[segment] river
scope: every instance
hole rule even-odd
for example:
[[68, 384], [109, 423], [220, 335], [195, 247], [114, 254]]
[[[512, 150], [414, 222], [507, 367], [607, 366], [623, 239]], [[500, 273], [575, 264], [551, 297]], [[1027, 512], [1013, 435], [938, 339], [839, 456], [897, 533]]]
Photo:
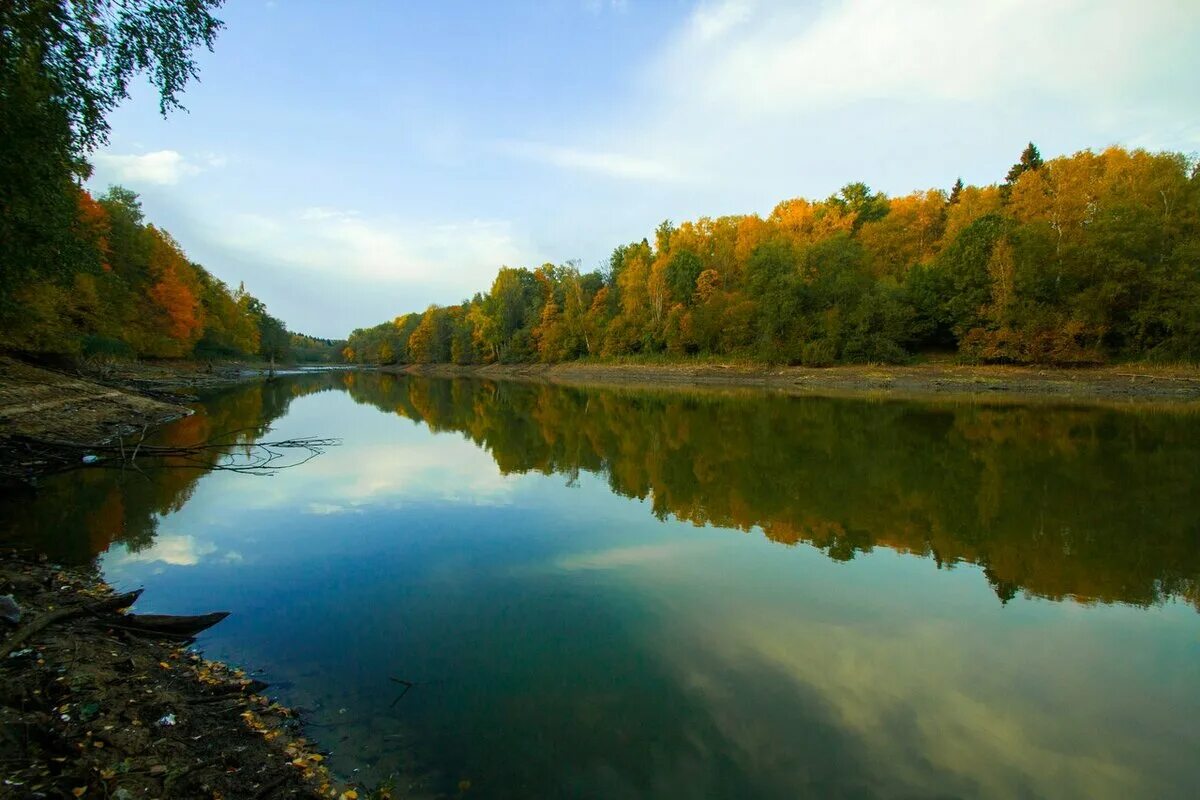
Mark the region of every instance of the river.
[[234, 431], [241, 442], [316, 436], [343, 440], [313, 460], [269, 477], [179, 469], [85, 469], [48, 479], [34, 500], [11, 501], [1, 510], [5, 535], [33, 542], [58, 561], [98, 560], [117, 588], [147, 587], [139, 610], [164, 613], [233, 612], [197, 642], [207, 655], [255, 669], [284, 703], [300, 707], [335, 770], [372, 782], [390, 777], [415, 796], [661, 798], [935, 797], [1194, 798], [1200, 775], [1200, 413], [1190, 410], [796, 397], [750, 390], [659, 391], [334, 372], [240, 385], [203, 397], [194, 415], [164, 428], [154, 441], [187, 445]]

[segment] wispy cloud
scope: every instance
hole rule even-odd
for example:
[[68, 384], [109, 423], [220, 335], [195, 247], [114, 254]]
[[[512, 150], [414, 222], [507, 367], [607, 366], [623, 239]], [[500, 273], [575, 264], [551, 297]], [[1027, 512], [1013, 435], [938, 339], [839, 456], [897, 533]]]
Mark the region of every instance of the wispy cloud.
[[711, 547], [711, 543], [687, 542], [671, 542], [660, 544], [635, 545], [612, 548], [599, 551], [566, 555], [556, 560], [555, 567], [560, 570], [571, 571], [607, 570], [669, 562]]
[[362, 509], [336, 503], [314, 502], [307, 505], [307, 513], [320, 516], [325, 516], [349, 513], [361, 513]]
[[275, 262], [318, 272], [336, 271], [344, 277], [391, 284], [419, 282], [447, 291], [446, 302], [484, 288], [501, 265], [522, 263], [528, 249], [520, 245], [506, 221], [474, 219], [423, 223], [361, 214], [356, 210], [327, 207], [311, 207], [278, 214], [242, 213], [205, 221], [205, 237], [248, 258], [267, 252]]
[[500, 145], [500, 150], [509, 155], [565, 169], [592, 173], [612, 178], [645, 181], [679, 181], [685, 176], [675, 165], [660, 159], [610, 151], [586, 149], [577, 147], [553, 145], [535, 142], [505, 142]]
[[115, 179], [136, 185], [141, 184], [174, 185], [184, 178], [198, 174], [206, 169], [224, 166], [226, 162], [224, 157], [212, 153], [190, 158], [174, 150], [161, 150], [138, 155], [105, 153], [98, 153], [95, 157], [96, 164], [100, 169], [111, 173]]

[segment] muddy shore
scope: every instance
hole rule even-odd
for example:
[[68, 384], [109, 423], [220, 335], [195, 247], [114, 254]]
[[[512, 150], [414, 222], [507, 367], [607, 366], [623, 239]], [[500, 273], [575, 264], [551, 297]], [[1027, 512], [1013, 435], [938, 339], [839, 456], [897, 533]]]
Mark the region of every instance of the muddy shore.
[[853, 365], [818, 368], [709, 363], [637, 364], [577, 362], [551, 365], [527, 364], [472, 366], [440, 365], [413, 365], [382, 368], [401, 373], [448, 376], [462, 375], [579, 385], [618, 385], [635, 387], [694, 386], [758, 387], [791, 393], [836, 396], [881, 396], [911, 399], [934, 398], [959, 398], [987, 400], [1093, 402], [1127, 404], [1200, 403], [1200, 368], [1171, 366], [1127, 365], [1072, 369], [1029, 367], [964, 365], [948, 362], [897, 366]]
[[34, 482], [39, 476], [66, 467], [58, 453], [36, 446], [39, 441], [63, 441], [92, 446], [142, 432], [191, 413], [185, 404], [195, 399], [195, 391], [257, 377], [264, 373], [262, 365], [134, 362], [93, 366], [37, 365], [0, 355], [0, 489]]

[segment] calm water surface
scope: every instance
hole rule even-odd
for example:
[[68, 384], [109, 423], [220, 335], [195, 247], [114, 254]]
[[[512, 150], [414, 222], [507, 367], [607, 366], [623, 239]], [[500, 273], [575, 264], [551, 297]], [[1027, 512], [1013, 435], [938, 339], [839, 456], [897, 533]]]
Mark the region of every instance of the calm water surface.
[[199, 641], [208, 655], [262, 670], [284, 701], [304, 708], [335, 769], [374, 781], [394, 774], [418, 796], [656, 798], [936, 797], [1191, 798], [1200, 793], [1200, 421], [1198, 413], [796, 398], [743, 391], [653, 392], [335, 373], [237, 387], [206, 399], [196, 415], [163, 431], [162, 439], [185, 444], [249, 427], [243, 438], [342, 437], [342, 446], [272, 478], [163, 469], [140, 474], [92, 469], [50, 480], [38, 497], [3, 508], [5, 533], [35, 539], [59, 560], [100, 559], [108, 579], [120, 587], [146, 586], [141, 611], [187, 613], [227, 608], [233, 615]]

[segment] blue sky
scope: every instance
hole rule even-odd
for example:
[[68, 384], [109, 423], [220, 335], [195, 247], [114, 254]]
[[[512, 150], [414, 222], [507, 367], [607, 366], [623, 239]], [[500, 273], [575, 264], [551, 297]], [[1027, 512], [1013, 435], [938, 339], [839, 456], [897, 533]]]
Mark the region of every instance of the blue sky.
[[112, 117], [111, 144], [95, 156], [94, 190], [119, 182], [141, 193], [148, 218], [172, 232], [190, 256], [233, 286], [242, 281], [294, 330], [334, 337], [434, 303], [451, 304], [488, 287], [497, 268], [580, 259], [584, 268], [598, 267], [615, 245], [649, 236], [659, 220], [769, 211], [779, 200], [797, 196], [824, 197], [854, 179], [891, 194], [953, 183], [998, 181], [1031, 138], [1046, 157], [1114, 144], [1196, 153], [1200, 146], [1200, 10], [1192, 0], [932, 0], [724, 1], [550, 0], [530, 3], [231, 0], [219, 15], [228, 23], [183, 99], [189, 111], [161, 119], [152, 92], [141, 88]]

